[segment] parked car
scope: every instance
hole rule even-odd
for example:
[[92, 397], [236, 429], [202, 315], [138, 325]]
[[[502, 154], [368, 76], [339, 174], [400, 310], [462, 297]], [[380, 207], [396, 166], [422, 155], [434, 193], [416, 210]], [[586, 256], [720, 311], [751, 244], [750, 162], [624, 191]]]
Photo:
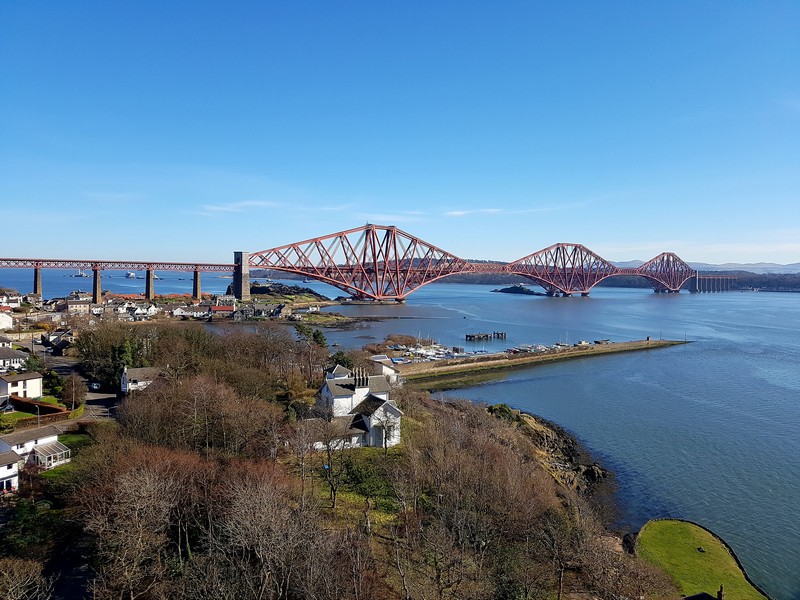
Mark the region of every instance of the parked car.
[[89, 389], [93, 391], [97, 391], [101, 389], [101, 384], [98, 382], [92, 382], [88, 385]]

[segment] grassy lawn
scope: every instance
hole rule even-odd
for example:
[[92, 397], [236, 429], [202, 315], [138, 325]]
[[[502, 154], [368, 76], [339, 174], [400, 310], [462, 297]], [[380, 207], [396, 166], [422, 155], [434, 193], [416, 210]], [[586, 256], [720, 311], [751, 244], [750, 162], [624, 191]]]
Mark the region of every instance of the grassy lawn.
[[90, 435], [82, 433], [67, 433], [59, 435], [58, 440], [71, 449], [71, 456], [73, 457], [83, 448], [94, 443], [94, 439]]
[[46, 395], [39, 398], [36, 400], [46, 403], [60, 406], [64, 406], [59, 399], [54, 396], [50, 395]]
[[5, 424], [10, 424], [15, 422], [20, 419], [29, 417], [36, 416], [36, 414], [19, 411], [14, 412], [5, 414], [0, 417], [0, 423]]
[[66, 481], [70, 481], [73, 472], [76, 468], [74, 464], [70, 462], [40, 473], [40, 477], [46, 481], [51, 486], [61, 486]]
[[[337, 506], [334, 512], [329, 511], [329, 488], [322, 475], [322, 466], [325, 462], [324, 451], [310, 455], [307, 467], [308, 478], [306, 491], [320, 501], [322, 506], [331, 517], [330, 525], [338, 527], [346, 526], [361, 527], [364, 523], [364, 511], [366, 507], [366, 493], [371, 499], [370, 520], [373, 528], [378, 529], [397, 522], [397, 514], [400, 509], [391, 488], [391, 484], [386, 476], [387, 469], [402, 456], [398, 446], [390, 449], [386, 458], [381, 448], [359, 448], [346, 451], [347, 474], [343, 476], [337, 495]], [[291, 470], [297, 468], [293, 458], [287, 464]]]
[[722, 583], [726, 600], [765, 599], [763, 595], [748, 582], [724, 543], [702, 528], [690, 523], [672, 520], [649, 521], [642, 529], [637, 540], [637, 555], [666, 571], [678, 584], [684, 596], [706, 591], [714, 596]]

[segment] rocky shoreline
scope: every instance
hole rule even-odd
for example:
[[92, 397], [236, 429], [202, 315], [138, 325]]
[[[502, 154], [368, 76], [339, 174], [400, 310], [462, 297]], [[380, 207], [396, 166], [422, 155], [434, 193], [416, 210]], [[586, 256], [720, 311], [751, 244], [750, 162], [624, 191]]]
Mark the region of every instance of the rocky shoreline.
[[539, 459], [541, 463], [557, 482], [567, 489], [574, 491], [587, 500], [608, 527], [616, 522], [619, 510], [616, 497], [617, 487], [616, 480], [613, 472], [603, 467], [581, 443], [575, 436], [559, 425], [542, 417], [521, 411], [513, 410], [519, 416], [520, 422], [542, 450]]

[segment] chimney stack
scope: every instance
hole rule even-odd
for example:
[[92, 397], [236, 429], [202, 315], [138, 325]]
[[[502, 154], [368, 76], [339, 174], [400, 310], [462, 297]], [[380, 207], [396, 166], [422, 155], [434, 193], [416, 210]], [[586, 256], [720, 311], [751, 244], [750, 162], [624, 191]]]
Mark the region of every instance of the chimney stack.
[[354, 368], [354, 382], [356, 388], [361, 388], [368, 387], [368, 376], [364, 368]]

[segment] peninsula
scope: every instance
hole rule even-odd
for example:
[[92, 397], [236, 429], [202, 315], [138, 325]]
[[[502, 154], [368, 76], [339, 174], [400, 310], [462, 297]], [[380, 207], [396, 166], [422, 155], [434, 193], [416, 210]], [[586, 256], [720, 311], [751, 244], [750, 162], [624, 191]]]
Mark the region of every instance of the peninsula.
[[416, 362], [394, 365], [408, 384], [416, 388], [430, 390], [453, 389], [472, 385], [495, 374], [512, 369], [566, 360], [611, 354], [615, 353], [651, 350], [689, 343], [685, 341], [644, 339], [625, 342], [612, 342], [570, 346], [544, 352], [536, 352], [512, 354], [507, 352], [477, 355], [466, 357], [427, 362]]

